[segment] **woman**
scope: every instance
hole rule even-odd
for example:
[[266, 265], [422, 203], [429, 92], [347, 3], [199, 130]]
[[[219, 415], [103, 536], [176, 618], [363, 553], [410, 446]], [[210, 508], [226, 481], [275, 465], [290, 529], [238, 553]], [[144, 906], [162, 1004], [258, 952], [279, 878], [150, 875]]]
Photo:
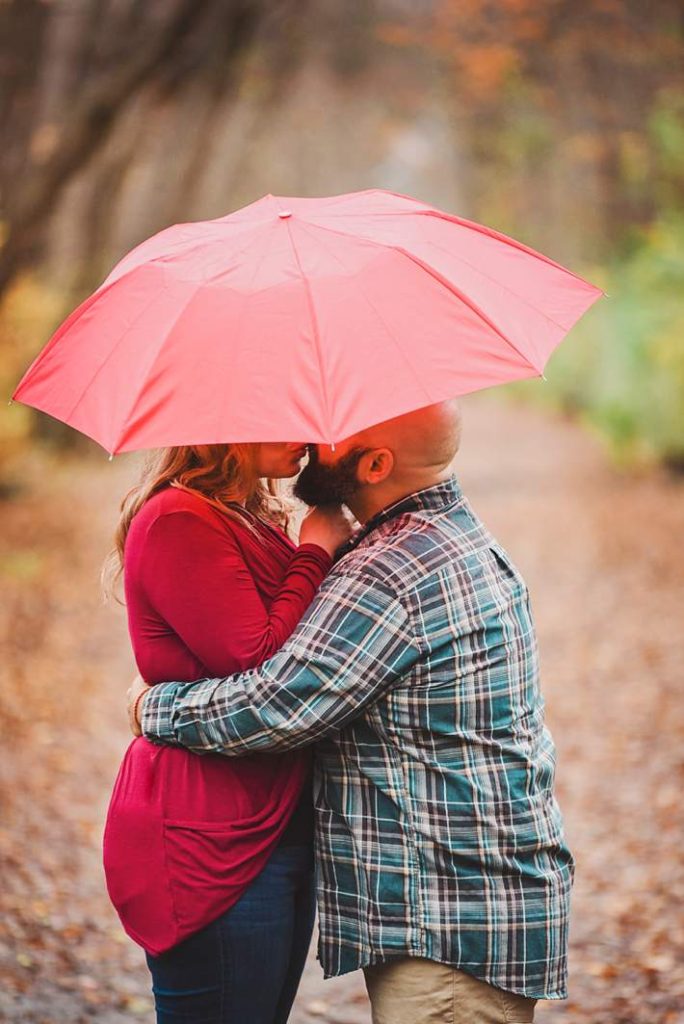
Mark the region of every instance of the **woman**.
[[[308, 751], [230, 759], [216, 755], [199, 756], [180, 748], [158, 747], [139, 737], [129, 746], [117, 778], [108, 813], [104, 839], [104, 860], [108, 891], [128, 934], [146, 950], [159, 1024], [186, 1022], [278, 1024], [287, 1020], [309, 946], [313, 921], [313, 875], [310, 758]], [[287, 538], [287, 513], [275, 496], [272, 479], [296, 476], [306, 451], [305, 445], [267, 443], [178, 447], [164, 450], [146, 468], [140, 483], [124, 500], [114, 556], [123, 569], [130, 635], [139, 672], [149, 683], [225, 675], [258, 665], [279, 649], [295, 628], [332, 563], [333, 552], [350, 534], [341, 510], [312, 510], [303, 521], [298, 548]]]

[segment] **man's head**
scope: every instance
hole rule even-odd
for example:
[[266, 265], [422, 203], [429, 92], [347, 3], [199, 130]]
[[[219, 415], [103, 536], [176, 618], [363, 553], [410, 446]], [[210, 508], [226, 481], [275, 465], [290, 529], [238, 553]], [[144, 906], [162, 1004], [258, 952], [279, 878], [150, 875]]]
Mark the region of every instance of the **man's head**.
[[456, 401], [452, 400], [422, 408], [365, 429], [335, 446], [335, 451], [328, 445], [310, 446], [309, 464], [302, 470], [294, 489], [294, 494], [308, 505], [345, 503], [360, 521], [365, 521], [378, 511], [407, 494], [439, 482], [449, 476], [449, 467], [459, 447], [461, 428], [460, 413]]

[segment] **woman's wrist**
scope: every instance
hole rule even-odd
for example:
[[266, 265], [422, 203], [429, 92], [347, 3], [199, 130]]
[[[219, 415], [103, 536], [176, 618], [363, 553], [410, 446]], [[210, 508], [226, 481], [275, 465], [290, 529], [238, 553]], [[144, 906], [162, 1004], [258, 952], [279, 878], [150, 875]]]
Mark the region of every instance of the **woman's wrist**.
[[139, 729], [142, 736], [142, 703], [144, 699], [149, 691], [145, 689], [138, 694], [133, 707], [133, 719], [135, 724]]

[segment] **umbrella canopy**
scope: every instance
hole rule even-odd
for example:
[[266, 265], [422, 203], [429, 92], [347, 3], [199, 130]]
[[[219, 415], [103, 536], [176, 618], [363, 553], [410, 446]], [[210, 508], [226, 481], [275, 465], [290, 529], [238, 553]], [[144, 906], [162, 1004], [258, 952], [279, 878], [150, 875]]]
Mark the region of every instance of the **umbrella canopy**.
[[13, 397], [73, 426], [112, 452], [185, 444], [257, 441], [337, 442], [370, 425], [430, 404], [512, 380], [542, 375], [548, 356], [602, 291], [537, 252], [491, 229], [447, 214], [412, 198], [377, 190], [323, 198], [265, 197], [221, 219], [173, 226], [148, 239], [123, 258], [100, 287], [60, 327], [19, 383]]

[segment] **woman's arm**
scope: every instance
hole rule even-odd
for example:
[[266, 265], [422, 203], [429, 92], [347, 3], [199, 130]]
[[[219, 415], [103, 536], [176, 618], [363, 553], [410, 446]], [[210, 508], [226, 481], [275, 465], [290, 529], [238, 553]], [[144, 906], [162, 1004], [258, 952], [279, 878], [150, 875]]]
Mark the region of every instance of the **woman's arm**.
[[226, 529], [189, 509], [179, 509], [162, 514], [150, 525], [145, 538], [141, 564], [141, 581], [152, 605], [210, 673], [237, 671], [258, 665], [279, 649], [300, 621], [332, 563], [330, 555], [318, 545], [305, 544], [295, 551], [280, 587], [268, 611], [262, 602], [233, 530], [245, 529], [239, 524]]

